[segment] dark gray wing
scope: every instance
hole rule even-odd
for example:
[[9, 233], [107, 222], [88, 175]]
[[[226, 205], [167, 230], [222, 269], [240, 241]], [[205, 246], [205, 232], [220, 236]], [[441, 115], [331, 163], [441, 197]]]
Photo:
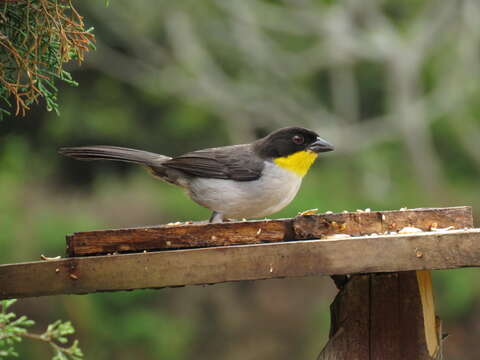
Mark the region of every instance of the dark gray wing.
[[242, 181], [249, 181], [258, 179], [262, 172], [265, 163], [254, 153], [249, 144], [243, 145], [238, 145], [200, 150], [192, 152], [170, 159], [162, 164], [163, 167], [179, 170], [189, 175], [206, 178], [227, 179]]

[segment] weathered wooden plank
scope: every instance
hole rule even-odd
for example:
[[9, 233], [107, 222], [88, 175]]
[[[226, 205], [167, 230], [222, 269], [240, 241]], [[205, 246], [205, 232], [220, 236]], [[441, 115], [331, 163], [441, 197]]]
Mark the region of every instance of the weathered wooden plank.
[[[371, 345], [370, 354], [367, 359], [378, 360], [389, 359], [393, 360], [402, 355], [408, 350], [404, 349], [399, 341], [404, 334], [404, 329], [402, 320], [400, 315], [405, 314], [399, 314], [401, 302], [406, 300], [410, 302], [411, 297], [417, 295], [415, 290], [411, 294], [405, 293], [400, 293], [399, 278], [399, 273], [384, 274], [368, 276], [370, 284], [369, 298], [371, 311], [370, 311], [368, 320], [371, 325], [368, 330], [370, 338], [374, 339]], [[411, 277], [411, 272], [407, 272], [407, 274]]]
[[413, 226], [428, 231], [432, 226], [441, 228], [451, 226], [458, 228], [473, 227], [471, 207], [454, 207], [456, 208], [426, 209], [417, 209], [397, 211], [361, 212], [299, 216], [291, 219], [236, 222], [219, 224], [197, 224], [165, 225], [156, 227], [80, 232], [67, 237], [67, 252], [69, 256], [80, 256], [127, 252], [140, 252], [144, 250], [158, 250], [248, 244], [319, 238], [323, 236], [338, 233], [357, 235], [376, 233], [383, 233], [387, 231], [397, 231], [407, 226]]
[[316, 360], [402, 360], [407, 359], [426, 360], [433, 360], [435, 356], [440, 354], [436, 348], [435, 354], [429, 354], [424, 327], [424, 315], [420, 290], [415, 271], [395, 273], [355, 275], [338, 294], [331, 306], [331, 328], [330, 339]]
[[292, 225], [292, 219], [279, 220], [250, 221], [215, 224], [196, 224], [166, 225], [154, 227], [93, 231], [76, 233], [67, 237], [67, 252], [69, 256], [82, 256], [96, 254], [105, 254], [119, 252], [137, 252], [145, 250], [154, 250], [205, 247], [284, 241], [293, 238]]
[[92, 257], [84, 257], [47, 261], [6, 265], [0, 265], [0, 298], [22, 297], [59, 294], [68, 294], [202, 284], [221, 283], [219, 282], [302, 276], [405, 271], [423, 269], [445, 269], [470, 266], [480, 266], [480, 229], [457, 231], [435, 232], [406, 235], [391, 235], [356, 237], [344, 239], [331, 239], [191, 249]]
[[394, 232], [406, 227], [414, 227], [426, 231], [430, 230], [432, 227], [443, 228], [451, 226], [455, 228], [469, 228], [473, 227], [473, 220], [471, 207], [452, 207], [450, 208], [437, 208], [415, 209], [395, 211], [381, 211], [355, 212], [335, 214], [308, 215], [295, 218], [293, 225], [296, 239], [306, 239], [319, 238], [325, 235], [337, 234], [340, 233], [358, 236], [375, 233], [380, 234], [387, 232]]

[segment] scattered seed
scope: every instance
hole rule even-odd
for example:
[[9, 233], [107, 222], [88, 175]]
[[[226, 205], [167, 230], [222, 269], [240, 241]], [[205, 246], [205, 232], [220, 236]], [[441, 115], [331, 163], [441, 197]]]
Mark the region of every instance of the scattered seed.
[[431, 231], [437, 232], [448, 231], [455, 230], [454, 226], [448, 226], [450, 227], [442, 228], [431, 228]]
[[315, 209], [311, 209], [303, 211], [298, 213], [297, 216], [299, 216], [314, 215], [318, 212], [318, 208], [313, 208]]
[[42, 254], [41, 253], [40, 258], [43, 260], [47, 261], [51, 261], [61, 259], [61, 256], [52, 257], [48, 257]]

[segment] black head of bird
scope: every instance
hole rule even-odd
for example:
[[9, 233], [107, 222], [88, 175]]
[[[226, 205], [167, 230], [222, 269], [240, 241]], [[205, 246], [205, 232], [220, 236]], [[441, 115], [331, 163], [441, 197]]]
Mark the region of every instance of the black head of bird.
[[271, 158], [284, 157], [300, 151], [310, 151], [315, 153], [326, 152], [334, 150], [333, 146], [319, 136], [318, 134], [311, 130], [299, 127], [286, 127], [271, 133], [265, 137], [254, 142], [257, 152], [262, 156]]

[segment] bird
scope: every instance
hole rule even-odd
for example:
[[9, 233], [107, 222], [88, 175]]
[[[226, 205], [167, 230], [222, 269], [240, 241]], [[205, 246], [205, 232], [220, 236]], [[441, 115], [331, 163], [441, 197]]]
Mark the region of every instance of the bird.
[[192, 200], [202, 206], [211, 210], [210, 223], [218, 223], [230, 219], [262, 218], [280, 211], [294, 199], [301, 185], [302, 180], [320, 153], [333, 151], [335, 147], [322, 138], [314, 131], [301, 127], [285, 127], [272, 132], [266, 136], [249, 143], [196, 150], [179, 156], [173, 157], [146, 151], [122, 147], [101, 145], [72, 147], [62, 147], [57, 151], [63, 155], [80, 160], [108, 160], [135, 163], [145, 166], [155, 177], [184, 189]]

